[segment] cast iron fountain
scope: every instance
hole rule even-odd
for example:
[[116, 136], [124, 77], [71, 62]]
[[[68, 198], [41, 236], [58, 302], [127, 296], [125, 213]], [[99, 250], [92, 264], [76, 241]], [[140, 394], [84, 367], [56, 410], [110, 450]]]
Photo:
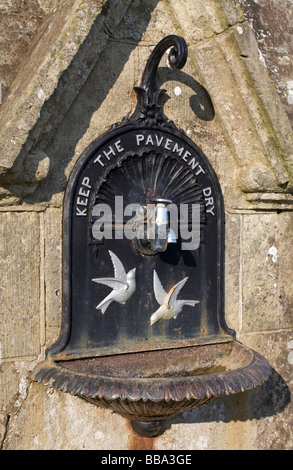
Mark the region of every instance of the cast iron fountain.
[[223, 395], [234, 394], [260, 386], [269, 378], [272, 370], [265, 358], [236, 340], [235, 335], [226, 325], [224, 311], [224, 211], [223, 198], [217, 177], [210, 163], [199, 147], [163, 113], [158, 98], [165, 92], [157, 87], [156, 74], [162, 56], [169, 49], [169, 64], [174, 69], [181, 69], [187, 60], [187, 47], [183, 37], [167, 36], [155, 47], [147, 63], [140, 87], [136, 87], [137, 105], [132, 116], [115, 125], [86, 149], [77, 162], [70, 176], [65, 194], [63, 214], [63, 283], [62, 294], [63, 308], [61, 332], [57, 342], [46, 351], [46, 359], [36, 367], [31, 376], [32, 380], [82, 398], [96, 405], [108, 408], [129, 419], [135, 432], [143, 436], [154, 437], [163, 432], [165, 419], [207, 403]]

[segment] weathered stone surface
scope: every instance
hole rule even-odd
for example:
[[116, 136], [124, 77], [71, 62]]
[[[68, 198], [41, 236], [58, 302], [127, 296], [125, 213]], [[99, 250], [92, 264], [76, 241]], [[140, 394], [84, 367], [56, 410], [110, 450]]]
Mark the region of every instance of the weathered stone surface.
[[293, 409], [291, 396], [293, 391], [292, 372], [293, 328], [285, 330], [275, 331], [259, 334], [247, 334], [239, 335], [240, 340], [266, 357], [274, 369], [274, 373], [268, 382], [262, 386], [258, 393], [257, 389], [249, 394], [250, 395], [248, 404], [251, 414], [255, 418], [256, 429], [255, 446], [261, 450], [293, 450], [293, 434], [292, 417]]
[[278, 214], [245, 215], [243, 221], [242, 244], [242, 271], [243, 283], [242, 287], [243, 299], [242, 327], [244, 331], [257, 331], [293, 327], [292, 305], [292, 275], [293, 259], [291, 234], [293, 229], [293, 212], [287, 212]]
[[[191, 0], [183, 2], [179, 0], [171, 0], [167, 2], [160, 1], [154, 10], [152, 16], [148, 29], [142, 38], [142, 42], [147, 42], [151, 44], [156, 44], [162, 37], [162, 30], [168, 34], [176, 34], [184, 36], [189, 45], [225, 31], [229, 26], [243, 20], [243, 16], [239, 7], [234, 1], [228, 0], [222, 1], [198, 0], [196, 3]], [[142, 2], [136, 2], [138, 6]]]
[[0, 237], [1, 241], [0, 250], [1, 279], [0, 283], [1, 299], [1, 345], [3, 358], [22, 357], [38, 354], [40, 349], [40, 324], [40, 278], [39, 213], [0, 213]]
[[2, 443], [8, 430], [10, 423], [10, 418], [18, 412], [27, 396], [27, 391], [29, 386], [29, 382], [27, 376], [29, 370], [32, 364], [28, 361], [10, 361], [4, 362], [1, 357], [0, 362], [0, 376], [1, 380], [0, 395], [0, 449], [2, 449]]
[[[282, 184], [287, 187], [292, 171], [292, 144], [288, 145], [292, 138], [292, 131], [286, 115], [282, 111], [278, 98], [269, 82], [264, 70], [259, 62], [256, 43], [248, 26], [242, 23], [241, 25], [230, 29], [225, 35], [220, 35], [213, 40], [205, 42], [192, 51], [196, 58], [208, 90], [212, 98], [215, 112], [225, 138], [227, 147], [231, 150], [237, 169], [241, 176], [240, 183], [245, 192], [264, 191], [283, 191]], [[260, 164], [266, 167], [266, 181], [256, 184], [248, 169], [252, 165]], [[267, 100], [273, 101], [274, 112], [269, 111], [269, 104]], [[268, 122], [267, 113], [274, 115], [274, 121]], [[277, 139], [274, 135], [275, 127], [280, 129]], [[246, 184], [242, 183], [245, 178]], [[248, 61], [244, 57], [249, 57]]]
[[[221, 0], [205, 2], [179, 2], [175, 0], [167, 2], [153, 0], [144, 6], [139, 2], [130, 2], [126, 0], [118, 4], [113, 0], [104, 7], [99, 3], [92, 8], [89, 4], [75, 5], [68, 10], [60, 4], [50, 19], [51, 29], [49, 41], [45, 30], [35, 49], [42, 47], [42, 41], [51, 45], [49, 54], [42, 52], [43, 63], [39, 64], [39, 54], [34, 51], [27, 65], [33, 64], [32, 70], [38, 70], [24, 94], [22, 86], [15, 86], [15, 93], [12, 93], [13, 105], [2, 106], [2, 114], [5, 124], [2, 131], [5, 142], [5, 153], [1, 159], [3, 171], [11, 166], [18, 155], [21, 162], [30, 149], [37, 144], [40, 151], [52, 143], [52, 134], [90, 73], [109, 38], [108, 32], [114, 36], [116, 46], [126, 40], [130, 49], [141, 39], [140, 46], [153, 46], [165, 35], [172, 33], [180, 34], [185, 37], [189, 45], [191, 69], [184, 72], [200, 79], [200, 86], [206, 88], [205, 93], [214, 104], [216, 117], [210, 125], [188, 126], [187, 131], [204, 141], [208, 131], [215, 150], [211, 154], [212, 160], [221, 160], [220, 176], [228, 168], [236, 180], [238, 192], [226, 190], [232, 200], [246, 208], [257, 205], [263, 208], [268, 201], [257, 197], [249, 198], [247, 203], [241, 192], [258, 194], [268, 191], [273, 194], [288, 192], [292, 186], [292, 150], [293, 140], [291, 127], [261, 60], [257, 43], [237, 4], [231, 0]], [[20, 197], [18, 189], [6, 188], [2, 196], [4, 203], [15, 204], [15, 197]], [[193, 105], [202, 111], [203, 103], [195, 103], [194, 96], [189, 96]], [[145, 64], [140, 55], [138, 67], [141, 73]], [[223, 143], [227, 151], [215, 152]], [[113, 68], [107, 72], [107, 78], [113, 77]], [[207, 120], [206, 112], [201, 115], [202, 121]], [[18, 171], [22, 167], [16, 165], [13, 172]], [[34, 190], [31, 184], [28, 191], [23, 196]], [[171, 115], [180, 122], [176, 112]], [[178, 99], [171, 106], [177, 108]], [[97, 77], [100, 84], [106, 81]], [[121, 27], [117, 27], [124, 15]], [[112, 101], [109, 96], [107, 107]], [[132, 109], [128, 106], [126, 114]], [[188, 115], [194, 117], [192, 110]], [[100, 126], [99, 134], [104, 130]], [[64, 23], [62, 15], [67, 19]], [[24, 70], [26, 76], [31, 75]], [[144, 15], [140, 14], [143, 7]]]
[[8, 94], [13, 81], [18, 73], [24, 58], [29, 51], [32, 41], [39, 31], [51, 10], [48, 8], [43, 8], [39, 1], [33, 0], [29, 2], [24, 6], [22, 0], [16, 0], [8, 1], [6, 0], [1, 2], [0, 9], [0, 42], [1, 54], [0, 61], [1, 67], [0, 74], [0, 78], [2, 97], [2, 104]]
[[[109, 128], [114, 123], [120, 121], [128, 114], [134, 103], [133, 89], [129, 85], [129, 80], [134, 81], [136, 69], [136, 53], [132, 44], [119, 44], [114, 41], [108, 44], [106, 52], [102, 53], [90, 76], [65, 116], [63, 121], [55, 132], [53, 141], [44, 149], [50, 160], [50, 171], [46, 179], [41, 182], [33, 195], [23, 199], [28, 205], [37, 202], [50, 201], [51, 205], [57, 207], [62, 205], [64, 192], [68, 177], [77, 159], [90, 143]], [[107, 80], [103, 79], [106, 74]]]
[[50, 390], [39, 384], [31, 384], [27, 398], [19, 413], [18, 417], [13, 423], [7, 436], [4, 447], [5, 450], [66, 450], [120, 450], [127, 449], [129, 445], [129, 435], [125, 419], [107, 410], [99, 408], [71, 395]]
[[292, 125], [293, 123], [293, 78], [292, 55], [293, 49], [292, 40], [293, 8], [291, 0], [285, 0], [281, 2], [278, 0], [260, 0], [256, 1], [246, 0], [238, 0], [242, 10], [256, 37], [259, 46], [261, 58], [271, 77]]
[[42, 150], [33, 150], [27, 155], [25, 159], [15, 164], [12, 171], [5, 175], [1, 178], [2, 194], [1, 193], [2, 204], [12, 204], [20, 199], [33, 193], [37, 187], [38, 183], [46, 177], [49, 171], [50, 165], [50, 159]]
[[[229, 407], [228, 399], [218, 399], [217, 403], [206, 405], [192, 412], [185, 413], [172, 424], [170, 428], [161, 436], [157, 439], [156, 448], [159, 450], [175, 450], [179, 449], [184, 450], [257, 450], [257, 431], [255, 422], [248, 419], [245, 422], [234, 418], [229, 422], [227, 410]], [[241, 414], [241, 406], [244, 410], [247, 399], [247, 395], [243, 396], [231, 397], [230, 407], [236, 407]]]
[[101, 1], [93, 1], [81, 2], [77, 0], [72, 4], [63, 0], [49, 18], [45, 28], [31, 50], [30, 55], [22, 69], [22, 74], [18, 76], [14, 83], [12, 91], [1, 108], [0, 120], [1, 124], [0, 140], [3, 147], [5, 141], [5, 153], [0, 156], [0, 170], [4, 173], [13, 166], [16, 159], [22, 150], [22, 159], [32, 149], [42, 132], [42, 138], [56, 126], [72, 102], [81, 86], [89, 74], [97, 58], [107, 42], [109, 37], [106, 31], [111, 32], [119, 23], [128, 5], [130, 0], [117, 1], [111, 0], [105, 3]]
[[239, 308], [241, 296], [241, 266], [239, 262], [241, 249], [241, 215], [237, 214], [232, 214], [226, 213], [225, 216], [225, 316], [228, 327], [238, 332], [240, 326], [239, 321]]
[[27, 374], [31, 363], [26, 361], [4, 362], [1, 359], [1, 387], [0, 394], [1, 412], [4, 412], [10, 415], [18, 411], [27, 395], [27, 391], [29, 384], [27, 377]]
[[57, 338], [61, 323], [62, 307], [61, 301], [62, 297], [62, 278], [61, 274], [62, 258], [62, 235], [61, 231], [62, 227], [62, 210], [58, 209], [47, 209], [44, 214], [44, 285], [45, 289], [44, 293], [45, 325], [46, 325], [45, 332], [46, 337], [45, 338], [46, 346], [51, 345]]

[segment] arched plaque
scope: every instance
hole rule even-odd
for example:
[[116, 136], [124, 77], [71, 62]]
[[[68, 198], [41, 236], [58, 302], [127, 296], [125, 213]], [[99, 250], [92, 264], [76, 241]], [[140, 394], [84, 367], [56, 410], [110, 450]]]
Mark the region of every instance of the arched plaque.
[[[193, 345], [232, 341], [233, 337], [224, 320], [224, 275], [223, 271], [224, 215], [223, 199], [217, 177], [207, 158], [196, 144], [163, 115], [158, 99], [162, 90], [156, 89], [155, 74], [162, 54], [169, 46], [174, 46], [170, 54], [171, 67], [182, 68], [186, 59], [186, 49], [180, 37], [168, 36], [156, 47], [146, 67], [141, 87], [137, 88], [138, 102], [134, 114], [94, 141], [79, 158], [69, 178], [64, 200], [63, 225], [63, 314], [60, 338], [47, 352], [47, 356], [67, 359], [181, 347]], [[167, 207], [175, 217], [171, 224], [173, 240], [160, 251], [148, 251], [137, 235], [145, 221], [145, 212], [148, 207], [158, 211]], [[155, 318], [153, 314], [163, 305], [174, 313], [167, 318], [163, 314]], [[184, 305], [179, 304], [182, 299], [186, 301]]]

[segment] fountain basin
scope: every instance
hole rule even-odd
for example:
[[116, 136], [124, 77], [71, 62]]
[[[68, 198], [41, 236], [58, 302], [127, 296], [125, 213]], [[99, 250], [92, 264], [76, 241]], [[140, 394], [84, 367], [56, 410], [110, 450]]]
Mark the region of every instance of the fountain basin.
[[144, 436], [153, 437], [160, 434], [165, 420], [173, 415], [196, 408], [220, 396], [233, 394], [252, 389], [264, 383], [271, 374], [272, 370], [267, 360], [257, 353], [236, 341], [231, 342], [161, 350], [79, 359], [56, 361], [49, 359], [38, 365], [32, 374], [31, 379], [58, 390], [78, 396], [96, 405], [108, 408], [124, 417], [129, 419], [136, 433]]

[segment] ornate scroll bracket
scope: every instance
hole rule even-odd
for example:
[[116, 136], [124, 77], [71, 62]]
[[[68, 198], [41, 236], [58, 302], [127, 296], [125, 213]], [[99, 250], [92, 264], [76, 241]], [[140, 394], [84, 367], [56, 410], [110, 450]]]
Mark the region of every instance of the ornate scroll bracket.
[[187, 45], [185, 41], [181, 36], [169, 35], [161, 40], [154, 49], [148, 60], [142, 77], [141, 86], [139, 87], [133, 87], [137, 95], [137, 106], [131, 118], [148, 125], [155, 125], [167, 121], [166, 117], [163, 115], [161, 107], [158, 102], [160, 97], [166, 90], [159, 88], [156, 83], [156, 76], [158, 67], [164, 53], [171, 48], [168, 58], [171, 69], [178, 70], [184, 67], [187, 59]]

